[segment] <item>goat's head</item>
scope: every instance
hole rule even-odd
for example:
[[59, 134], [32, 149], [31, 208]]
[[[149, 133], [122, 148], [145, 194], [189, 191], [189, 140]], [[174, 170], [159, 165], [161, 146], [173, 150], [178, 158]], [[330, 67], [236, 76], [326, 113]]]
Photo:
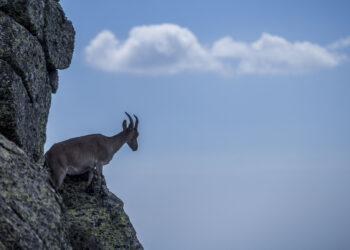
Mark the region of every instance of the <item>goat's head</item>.
[[125, 119], [123, 122], [123, 129], [126, 133], [127, 131], [127, 143], [132, 150], [135, 151], [139, 148], [138, 147], [137, 138], [139, 134], [137, 129], [138, 127], [138, 118], [135, 114], [134, 116], [136, 121], [134, 126], [134, 123], [131, 116], [126, 112], [125, 112], [128, 117], [130, 122], [128, 127]]

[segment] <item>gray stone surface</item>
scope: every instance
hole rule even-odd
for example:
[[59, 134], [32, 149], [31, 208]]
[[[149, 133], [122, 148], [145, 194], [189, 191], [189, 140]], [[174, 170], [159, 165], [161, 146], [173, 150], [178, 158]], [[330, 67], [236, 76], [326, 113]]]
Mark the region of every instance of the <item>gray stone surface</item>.
[[137, 250], [142, 250], [143, 248], [136, 236], [136, 232], [133, 227], [127, 215], [123, 209], [123, 202], [116, 196], [108, 190], [104, 177], [102, 175], [102, 193], [97, 192], [97, 178], [94, 177], [93, 182], [95, 188], [93, 194], [86, 193], [87, 185], [88, 173], [78, 176], [66, 176], [61, 193], [66, 209], [66, 220], [69, 226], [69, 236], [74, 249], [114, 249]]
[[44, 37], [44, 41], [43, 45], [46, 53], [47, 62], [49, 68], [62, 69], [67, 68], [70, 64], [72, 57], [74, 46], [74, 40], [75, 32], [72, 23], [66, 17], [60, 5], [57, 1], [51, 0], [47, 0], [45, 11], [45, 20]]
[[51, 89], [45, 82], [44, 88], [39, 88], [37, 92], [34, 92], [35, 102], [30, 99], [21, 77], [19, 77], [10, 65], [5, 61], [0, 59], [0, 131], [8, 138], [15, 142], [27, 152], [34, 160], [38, 161], [42, 157], [44, 144], [46, 139], [46, 126], [51, 97]]
[[28, 158], [23, 150], [0, 134], [0, 185], [1, 189], [0, 196], [0, 242], [8, 249], [72, 249], [68, 240], [68, 230], [63, 211], [60, 205], [62, 199], [53, 189], [48, 181], [49, 172], [40, 165], [33, 162]]
[[27, 114], [26, 109], [29, 102], [29, 98], [27, 94], [26, 95], [26, 90], [20, 77], [12, 70], [11, 66], [4, 61], [0, 59], [0, 76], [1, 74], [0, 83], [0, 128], [3, 133], [8, 136], [9, 139], [16, 142], [24, 148], [24, 144], [23, 137], [25, 135], [26, 125], [26, 118]]
[[65, 69], [70, 65], [73, 53], [75, 32], [72, 23], [66, 17], [58, 1], [52, 0], [0, 0], [0, 6], [5, 13], [13, 18], [18, 23], [30, 31], [41, 43], [46, 53], [47, 65], [49, 69]]
[[[3, 11], [4, 11], [13, 18], [19, 23], [25, 27], [34, 35], [40, 40], [44, 39], [43, 38], [43, 29], [45, 24], [44, 21], [44, 8], [45, 4], [44, 0], [1, 0], [4, 1], [3, 7]], [[1, 1], [0, 4], [1, 7]]]
[[21, 76], [30, 97], [34, 101], [42, 96], [41, 89], [47, 90], [49, 86], [47, 82], [48, 77], [47, 73], [45, 55], [41, 45], [36, 37], [32, 35], [29, 31], [19, 24], [12, 18], [3, 12], [0, 12], [0, 59], [7, 61], [20, 77]]
[[[1, 104], [0, 110], [7, 110], [8, 114], [0, 113], [0, 131], [8, 137], [12, 139], [38, 162], [43, 154], [43, 148], [46, 138], [46, 126], [51, 99], [51, 92], [56, 93], [58, 85], [58, 76], [56, 68], [51, 68], [48, 72], [46, 58], [43, 47], [37, 38], [23, 26], [5, 12], [0, 11], [0, 58], [8, 64], [0, 69], [1, 74], [12, 76], [13, 72], [20, 77], [24, 88], [22, 93], [10, 93], [12, 99], [0, 94]], [[19, 106], [15, 104], [23, 95], [24, 92], [30, 100], [20, 101], [24, 106], [19, 110]], [[1, 81], [0, 88], [7, 88], [8, 82]], [[71, 54], [66, 56], [66, 63], [70, 62], [71, 58]], [[71, 38], [74, 42], [74, 31]], [[9, 94], [8, 90], [1, 92]], [[60, 55], [61, 59], [65, 55]], [[74, 52], [71, 49], [70, 53]], [[6, 116], [6, 119], [2, 117]]]
[[[40, 160], [43, 153], [43, 148], [46, 138], [46, 126], [51, 99], [51, 88], [49, 83], [44, 52], [41, 45], [36, 37], [32, 35], [29, 31], [5, 13], [0, 11], [0, 59], [2, 59], [0, 70], [1, 79], [0, 84], [1, 91], [0, 94], [1, 105], [0, 110], [7, 110], [8, 113], [0, 113], [0, 132], [1, 132], [20, 146], [30, 155], [36, 160]], [[16, 78], [16, 84], [11, 87], [11, 81], [6, 80], [10, 78]], [[18, 77], [20, 77], [23, 88], [18, 88]]]

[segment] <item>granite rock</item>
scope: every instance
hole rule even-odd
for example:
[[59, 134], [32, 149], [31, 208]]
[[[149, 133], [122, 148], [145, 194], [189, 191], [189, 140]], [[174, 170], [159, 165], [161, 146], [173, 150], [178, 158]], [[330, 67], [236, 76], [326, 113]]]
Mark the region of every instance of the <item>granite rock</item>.
[[[0, 131], [24, 149], [34, 160], [39, 161], [43, 154], [43, 148], [46, 138], [46, 126], [51, 99], [51, 92], [56, 93], [58, 86], [58, 71], [50, 61], [57, 61], [57, 68], [64, 68], [60, 62], [64, 62], [64, 67], [68, 67], [72, 57], [74, 42], [74, 30], [71, 22], [67, 20], [58, 3], [55, 0], [53, 5], [49, 0], [44, 6], [44, 2], [38, 0], [22, 1], [20, 0], [16, 1], [7, 1], [7, 3], [0, 13], [0, 59], [3, 60], [2, 65], [7, 65], [0, 68], [0, 74], [11, 78], [14, 73], [21, 78], [23, 87], [20, 93], [12, 87], [8, 89], [9, 82], [4, 80], [0, 80], [0, 88], [5, 90], [0, 93], [1, 106], [0, 110], [6, 110], [8, 113], [0, 113]], [[57, 15], [50, 21], [46, 24], [45, 18], [50, 19], [47, 15], [48, 9], [52, 5], [56, 7], [51, 7], [60, 11], [51, 11]], [[40, 38], [55, 45], [47, 45], [43, 46], [44, 42], [40, 42]], [[20, 99], [22, 105], [20, 109], [16, 103]], [[68, 34], [64, 27], [70, 27]], [[54, 25], [55, 20], [61, 24]], [[60, 19], [57, 16], [61, 12]], [[62, 36], [61, 40], [56, 37]], [[14, 93], [8, 92], [12, 89]], [[26, 97], [22, 98], [25, 93]]]
[[44, 37], [43, 46], [45, 50], [48, 66], [48, 68], [53, 69], [65, 69], [70, 65], [74, 48], [74, 42], [75, 32], [72, 23], [66, 17], [60, 5], [57, 1], [51, 0], [47, 0], [45, 8], [45, 18]]
[[3, 11], [5, 12], [13, 18], [20, 24], [30, 31], [30, 32], [40, 40], [44, 39], [43, 38], [43, 31], [45, 23], [44, 17], [44, 13], [45, 1], [43, 0], [0, 0], [4, 3], [2, 5], [0, 1], [0, 7], [3, 6]]
[[66, 211], [66, 220], [69, 227], [69, 233], [70, 241], [74, 249], [109, 249], [132, 250], [142, 250], [143, 248], [136, 236], [136, 232], [123, 208], [123, 202], [116, 196], [108, 190], [104, 177], [102, 175], [102, 191], [98, 192], [96, 172], [93, 179], [93, 193], [86, 193], [87, 185], [88, 173], [78, 176], [66, 176], [61, 193]]
[[34, 104], [29, 96], [22, 79], [5, 60], [0, 59], [0, 131], [9, 139], [15, 142], [27, 152], [34, 160], [38, 161], [42, 158], [43, 148], [46, 138], [46, 126], [51, 97], [50, 88], [45, 82], [47, 88], [38, 88], [39, 91], [34, 93], [36, 97]]
[[32, 161], [27, 156], [23, 150], [0, 134], [0, 185], [1, 189], [0, 196], [0, 243], [8, 249], [72, 249], [68, 239], [68, 229], [65, 222], [62, 203], [62, 199], [54, 190], [48, 182], [49, 171], [40, 165]]
[[53, 69], [65, 69], [70, 65], [73, 53], [75, 32], [71, 21], [67, 19], [58, 1], [52, 0], [0, 0], [0, 8], [7, 14], [33, 34], [40, 42], [44, 48], [47, 61], [48, 68]]

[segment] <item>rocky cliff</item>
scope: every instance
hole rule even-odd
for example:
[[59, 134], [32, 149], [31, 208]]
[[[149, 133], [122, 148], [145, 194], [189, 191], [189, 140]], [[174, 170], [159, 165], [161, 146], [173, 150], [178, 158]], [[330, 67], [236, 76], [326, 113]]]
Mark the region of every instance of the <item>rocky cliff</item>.
[[85, 193], [86, 179], [84, 175], [65, 179], [63, 193], [56, 193], [48, 181], [50, 171], [43, 166], [43, 148], [46, 138], [46, 126], [51, 100], [51, 94], [56, 92], [58, 87], [58, 69], [66, 69], [70, 64], [73, 52], [75, 32], [71, 22], [67, 19], [58, 1], [52, 0], [0, 0], [0, 190], [0, 249], [143, 249], [137, 238], [135, 231], [123, 209], [123, 202], [109, 191], [104, 181], [103, 186], [103, 195]]

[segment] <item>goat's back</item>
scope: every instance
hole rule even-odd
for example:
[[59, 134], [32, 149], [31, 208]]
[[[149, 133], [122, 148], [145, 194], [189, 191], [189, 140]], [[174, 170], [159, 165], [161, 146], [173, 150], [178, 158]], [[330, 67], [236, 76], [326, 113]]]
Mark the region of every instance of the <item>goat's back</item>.
[[67, 166], [82, 166], [93, 165], [100, 161], [105, 161], [108, 156], [108, 141], [108, 137], [104, 136], [100, 134], [93, 134], [69, 139], [55, 144], [46, 152], [45, 157], [47, 162], [49, 166], [53, 164], [57, 164]]

